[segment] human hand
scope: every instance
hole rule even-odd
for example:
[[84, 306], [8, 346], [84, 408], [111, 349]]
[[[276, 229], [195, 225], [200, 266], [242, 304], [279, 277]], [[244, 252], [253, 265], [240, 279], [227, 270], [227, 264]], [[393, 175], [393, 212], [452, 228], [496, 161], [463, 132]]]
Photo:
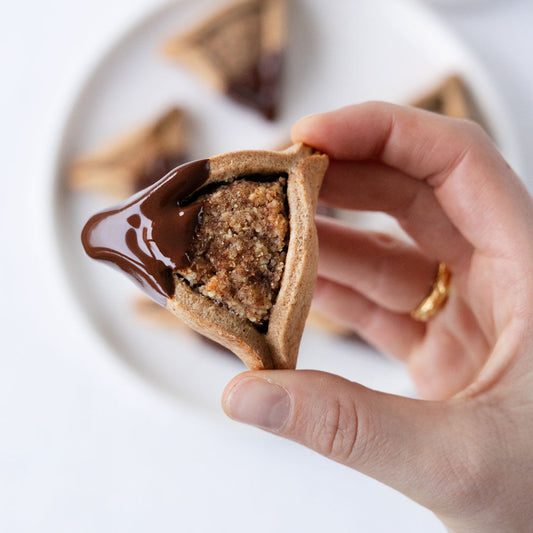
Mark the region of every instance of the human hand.
[[[379, 393], [330, 374], [307, 371], [274, 371], [246, 372], [233, 379], [224, 391], [223, 406], [229, 416], [301, 443], [330, 458], [384, 482], [434, 511], [452, 531], [532, 531], [533, 509], [530, 502], [533, 491], [533, 291], [533, 199], [478, 125], [387, 104], [368, 103], [306, 118], [295, 124], [292, 137], [328, 153], [332, 160], [320, 195], [323, 202], [337, 207], [384, 211], [394, 216], [413, 240], [413, 245], [378, 234], [358, 231], [324, 219], [317, 220], [320, 246], [319, 279], [314, 303], [324, 312], [346, 324], [381, 349], [406, 362], [422, 399], [416, 400]], [[428, 294], [438, 261], [444, 261], [453, 273], [448, 301], [438, 315], [425, 324], [414, 320], [408, 314]]]

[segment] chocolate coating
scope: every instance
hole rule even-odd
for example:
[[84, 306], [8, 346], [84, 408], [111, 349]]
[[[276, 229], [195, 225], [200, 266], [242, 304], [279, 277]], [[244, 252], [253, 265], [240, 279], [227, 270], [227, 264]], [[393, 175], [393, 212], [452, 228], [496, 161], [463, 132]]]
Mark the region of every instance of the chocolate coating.
[[242, 72], [239, 78], [230, 79], [227, 86], [226, 91], [229, 96], [235, 100], [259, 111], [267, 120], [275, 120], [277, 114], [277, 110], [279, 98], [279, 81], [282, 64], [282, 56], [278, 53], [271, 53], [263, 55], [256, 64], [251, 65], [247, 71]]
[[186, 205], [188, 198], [205, 183], [209, 175], [209, 160], [205, 159], [185, 164], [173, 170], [154, 185], [142, 191], [122, 204], [94, 215], [86, 224], [82, 232], [82, 243], [87, 254], [92, 258], [110, 263], [130, 276], [154, 301], [164, 306], [167, 298], [171, 297], [174, 292], [173, 270], [185, 267], [190, 263], [187, 254], [191, 246], [201, 219], [202, 203]]

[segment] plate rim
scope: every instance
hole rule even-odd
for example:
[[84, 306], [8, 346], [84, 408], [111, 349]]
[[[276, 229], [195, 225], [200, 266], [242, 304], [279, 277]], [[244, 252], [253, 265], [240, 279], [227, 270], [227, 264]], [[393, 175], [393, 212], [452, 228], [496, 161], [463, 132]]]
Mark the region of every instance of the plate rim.
[[[70, 271], [64, 257], [63, 246], [58, 228], [60, 221], [58, 213], [61, 191], [64, 185], [62, 181], [63, 151], [68, 127], [84, 89], [101, 67], [126, 38], [140, 27], [147, 18], [156, 16], [158, 12], [182, 3], [187, 0], [159, 0], [154, 3], [147, 3], [116, 23], [99, 42], [92, 46], [78, 62], [76, 67], [58, 92], [57, 104], [50, 107], [47, 131], [45, 174], [46, 178], [38, 181], [38, 210], [43, 216], [38, 218], [44, 222], [40, 225], [44, 243], [48, 243], [49, 252], [46, 256], [53, 286], [64, 295], [64, 300], [73, 319], [80, 323], [85, 333], [83, 341], [87, 346], [87, 352], [130, 389], [139, 389], [138, 384], [148, 394], [173, 410], [201, 413], [218, 422], [226, 420], [212, 410], [182, 401], [143, 375], [122, 357], [118, 356], [106, 337], [93, 322], [90, 315], [72, 284]], [[520, 173], [522, 162], [517, 136], [510, 120], [504, 117], [505, 101], [493, 83], [488, 72], [473, 50], [429, 7], [417, 0], [400, 0], [405, 7], [424, 19], [430, 21], [440, 34], [448, 37], [449, 44], [459, 50], [477, 79], [485, 82], [485, 89], [492, 101], [497, 102], [496, 110], [498, 129], [509, 146], [501, 146], [502, 151], [512, 162], [514, 168]], [[394, 0], [380, 0], [390, 2]]]

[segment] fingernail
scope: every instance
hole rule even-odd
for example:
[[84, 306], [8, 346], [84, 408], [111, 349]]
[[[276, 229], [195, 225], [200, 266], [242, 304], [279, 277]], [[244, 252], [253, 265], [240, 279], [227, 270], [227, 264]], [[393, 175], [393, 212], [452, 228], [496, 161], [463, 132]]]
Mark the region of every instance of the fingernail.
[[272, 431], [277, 431], [282, 428], [289, 416], [291, 405], [290, 397], [285, 388], [256, 377], [242, 379], [230, 392], [225, 402], [225, 408], [230, 417], [240, 422], [260, 427]]

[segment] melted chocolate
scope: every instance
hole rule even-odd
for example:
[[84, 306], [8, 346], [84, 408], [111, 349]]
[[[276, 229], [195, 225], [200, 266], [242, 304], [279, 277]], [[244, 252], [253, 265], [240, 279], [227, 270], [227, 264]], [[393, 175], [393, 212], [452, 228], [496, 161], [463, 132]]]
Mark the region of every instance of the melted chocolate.
[[186, 267], [190, 261], [187, 254], [191, 246], [201, 220], [202, 210], [202, 203], [186, 205], [187, 201], [194, 191], [203, 185], [209, 176], [209, 160], [205, 159], [182, 165], [172, 171], [154, 185], [115, 207], [94, 215], [86, 224], [82, 232], [82, 242], [86, 252], [92, 258], [108, 262], [122, 270], [131, 277], [154, 301], [164, 306], [167, 298], [172, 296], [174, 292], [173, 270]]

